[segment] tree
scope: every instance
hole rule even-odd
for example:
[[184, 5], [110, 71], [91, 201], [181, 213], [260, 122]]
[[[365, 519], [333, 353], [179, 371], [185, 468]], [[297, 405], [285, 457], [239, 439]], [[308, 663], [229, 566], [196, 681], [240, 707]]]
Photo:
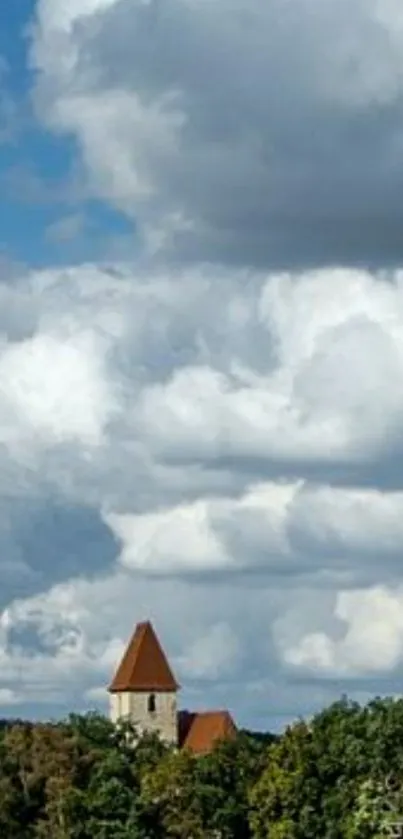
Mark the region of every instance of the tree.
[[196, 763], [195, 792], [200, 803], [204, 828], [222, 839], [247, 839], [250, 834], [248, 814], [250, 790], [260, 775], [264, 764], [266, 752], [265, 744], [245, 734], [239, 734], [236, 739], [219, 743], [211, 753], [198, 759]]
[[141, 803], [144, 811], [147, 815], [148, 827], [148, 836], [153, 837], [171, 837], [177, 839], [208, 839], [208, 835], [203, 830], [201, 809], [197, 794], [196, 771], [196, 760], [191, 754], [185, 751], [174, 752], [170, 751], [162, 758], [157, 767], [146, 772], [142, 778], [141, 785]]
[[308, 830], [307, 837], [311, 835], [313, 824], [309, 825], [307, 817], [311, 814], [312, 800], [316, 795], [316, 786], [311, 784], [311, 788], [304, 790], [304, 780], [308, 779], [311, 766], [311, 734], [304, 722], [287, 729], [284, 736], [276, 743], [270, 746], [267, 753], [266, 768], [252, 790], [250, 797], [250, 822], [253, 838], [258, 839], [286, 839], [297, 839], [302, 835], [301, 829], [303, 823]]
[[401, 837], [403, 832], [403, 790], [400, 781], [392, 787], [388, 777], [380, 781], [370, 777], [360, 785], [355, 804], [347, 821], [346, 832], [346, 839], [383, 839], [383, 837]]

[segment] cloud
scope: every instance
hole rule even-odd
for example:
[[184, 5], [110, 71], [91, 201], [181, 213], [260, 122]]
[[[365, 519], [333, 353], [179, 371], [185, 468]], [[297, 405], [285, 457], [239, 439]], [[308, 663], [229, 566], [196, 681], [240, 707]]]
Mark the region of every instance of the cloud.
[[13, 705], [18, 704], [19, 700], [17, 694], [13, 690], [6, 688], [2, 688], [0, 691], [0, 706], [4, 705], [5, 706], [9, 707]]
[[[0, 621], [0, 630], [2, 634], [2, 682], [12, 682], [23, 667], [24, 694], [32, 701], [47, 701], [46, 692], [51, 691], [53, 700], [63, 700], [62, 691], [68, 690], [67, 702], [72, 696], [76, 685], [88, 684], [88, 690], [99, 685], [100, 679], [106, 685], [122, 652], [126, 634], [132, 625], [126, 626], [127, 616], [131, 621], [133, 608], [139, 609], [145, 586], [133, 586], [127, 576], [117, 573], [97, 581], [77, 580], [52, 587], [48, 592], [12, 602], [3, 612]], [[130, 606], [125, 595], [129, 589], [135, 601]], [[120, 601], [120, 618], [116, 624], [116, 608]], [[31, 645], [28, 649], [24, 634], [28, 631]], [[170, 610], [165, 609], [165, 621]]]
[[61, 704], [76, 701], [82, 690], [82, 685], [103, 676], [113, 667], [117, 657], [122, 651], [121, 644], [111, 637], [100, 645], [89, 636], [87, 629], [90, 619], [90, 608], [81, 601], [80, 589], [88, 590], [88, 586], [79, 583], [75, 585], [66, 584], [53, 587], [50, 592], [12, 602], [2, 613], [0, 620], [2, 679], [3, 683], [14, 684], [19, 680], [21, 697], [26, 701], [42, 704], [51, 703]]
[[145, 434], [152, 436], [152, 443], [165, 456], [195, 458], [202, 452], [202, 458], [237, 457], [267, 459], [281, 462], [352, 463], [385, 454], [393, 439], [400, 438], [400, 420], [403, 404], [400, 384], [403, 355], [403, 346], [399, 332], [401, 290], [401, 278], [398, 272], [393, 283], [371, 279], [366, 272], [330, 271], [292, 277], [284, 274], [272, 276], [261, 285], [255, 321], [267, 331], [269, 363], [264, 373], [245, 366], [234, 357], [224, 372], [199, 363], [177, 369], [169, 381], [153, 383], [141, 396], [140, 417]]
[[[163, 469], [174, 471], [187, 464], [208, 464], [210, 472], [239, 470], [266, 469], [266, 477], [276, 477], [290, 471], [303, 478], [312, 467], [326, 471], [337, 466], [346, 474], [355, 463], [357, 479], [365, 465], [397, 452], [400, 443], [402, 344], [402, 292], [399, 272], [388, 280], [363, 272], [319, 272], [297, 275], [255, 275], [245, 287], [243, 274], [198, 269], [177, 274], [148, 273], [123, 266], [113, 271], [88, 265], [81, 268], [29, 274], [12, 288], [1, 288], [8, 332], [0, 350], [3, 440], [18, 442], [32, 437], [51, 453], [62, 443], [100, 448], [95, 468], [103, 468], [102, 459], [126, 451], [126, 457], [150, 458]], [[326, 283], [334, 285], [337, 279], [338, 290], [333, 299], [322, 292]], [[220, 287], [213, 293], [215, 279]]]
[[[45, 710], [50, 704], [61, 713], [75, 707], [106, 707], [106, 688], [131, 633], [134, 620], [151, 618], [164, 645], [182, 688], [180, 698], [181, 707], [231, 707], [240, 721], [248, 718], [248, 707], [252, 706], [255, 720], [257, 712], [264, 715], [266, 727], [273, 714], [293, 714], [293, 702], [278, 682], [275, 689], [274, 665], [271, 661], [270, 616], [276, 609], [276, 597], [268, 586], [240, 587], [229, 581], [213, 588], [207, 583], [195, 585], [183, 580], [149, 580], [115, 569], [110, 573], [92, 581], [77, 579], [52, 587], [45, 593], [10, 603], [0, 618], [0, 686], [18, 683], [20, 695], [25, 702]], [[273, 696], [272, 707], [262, 708], [260, 688], [266, 684], [265, 696]]]
[[[184, 687], [184, 704], [232, 705], [243, 720], [288, 716], [332, 696], [332, 684], [316, 685], [319, 676], [359, 679], [369, 673], [393, 681], [400, 672], [400, 631], [395, 607], [390, 609], [389, 654], [381, 666], [381, 649], [365, 639], [372, 591], [383, 591], [378, 620], [387, 627], [388, 597], [398, 597], [402, 510], [401, 453], [403, 292], [401, 275], [348, 270], [280, 274], [235, 272], [209, 266], [177, 271], [126, 265], [103, 266], [89, 265], [24, 273], [11, 284], [1, 284], [0, 421], [2, 488], [0, 499], [0, 548], [3, 585], [0, 690], [16, 692], [19, 703], [66, 709], [100, 702], [135, 619], [153, 618]], [[296, 697], [293, 679], [305, 678], [305, 690]]]
[[[14, 285], [0, 285], [2, 341], [0, 345], [0, 438], [6, 446], [3, 469], [19, 470], [23, 491], [45, 480], [72, 503], [85, 503], [115, 516], [113, 528], [126, 545], [125, 563], [161, 566], [160, 555], [171, 569], [209, 566], [244, 567], [235, 545], [243, 545], [245, 532], [257, 544], [265, 500], [257, 500], [254, 487], [279, 483], [278, 498], [298, 481], [315, 481], [319, 491], [297, 494], [292, 518], [288, 517], [288, 539], [316, 542], [323, 556], [329, 552], [326, 526], [335, 544], [345, 551], [357, 518], [358, 531], [376, 526], [378, 511], [386, 545], [399, 540], [399, 494], [382, 500], [382, 488], [403, 489], [398, 465], [401, 457], [403, 292], [400, 272], [384, 277], [361, 271], [325, 271], [297, 274], [255, 274], [246, 285], [245, 275], [211, 268], [162, 273], [120, 265], [114, 269], [89, 266], [25, 274]], [[139, 527], [155, 551], [150, 562], [126, 546], [141, 541]], [[179, 526], [195, 534], [187, 548], [173, 534]], [[364, 525], [362, 505], [372, 505], [372, 520]], [[357, 495], [328, 489], [333, 485], [357, 488]], [[371, 551], [368, 542], [358, 534], [356, 549]], [[225, 543], [217, 530], [225, 530], [224, 520], [230, 523]], [[350, 515], [350, 536], [340, 537]], [[375, 492], [360, 496], [358, 487]], [[317, 534], [319, 519], [326, 535]], [[133, 480], [142, 489], [133, 494]]]
[[62, 217], [53, 222], [47, 227], [45, 235], [47, 240], [51, 242], [68, 242], [76, 239], [85, 233], [86, 225], [87, 221], [85, 217], [82, 213], [73, 213]]
[[295, 496], [291, 506], [289, 533], [292, 544], [309, 553], [313, 550], [323, 561], [324, 556], [344, 557], [347, 566], [352, 555], [361, 556], [368, 570], [371, 560], [378, 561], [380, 550], [383, 557], [397, 560], [395, 571], [398, 571], [403, 533], [403, 494], [399, 492], [385, 493], [375, 490], [357, 490], [322, 487], [305, 487]]
[[139, 222], [147, 246], [175, 260], [208, 261], [268, 267], [295, 267], [338, 264], [397, 264], [402, 256], [400, 229], [402, 206], [401, 86], [403, 77], [401, 12], [397, 1], [380, 4], [375, 0], [276, 0], [268, 4], [255, 0], [225, 0], [219, 4], [189, 0], [119, 0], [99, 0], [66, 6], [61, 0], [38, 0], [31, 55], [32, 64], [38, 72], [35, 99], [40, 117], [53, 129], [76, 137], [93, 189]]
[[[152, 618], [172, 660], [188, 707], [230, 706], [242, 723], [267, 726], [320, 706], [346, 687], [358, 697], [396, 687], [401, 682], [402, 657], [400, 548], [403, 522], [402, 441], [403, 398], [402, 145], [403, 16], [398, 0], [220, 0], [37, 0], [29, 33], [30, 103], [37, 117], [38, 146], [22, 148], [3, 184], [10, 197], [40, 203], [36, 260], [47, 239], [60, 266], [41, 270], [0, 262], [0, 702], [5, 710], [55, 712], [105, 703], [105, 690], [135, 620]], [[20, 129], [9, 74], [0, 80], [0, 127]], [[62, 266], [63, 254], [78, 264]]]
[[272, 571], [286, 566], [289, 559], [289, 551], [286, 534], [287, 505], [295, 490], [295, 485], [264, 484], [249, 489], [247, 493], [239, 498], [223, 497], [196, 501], [190, 504], [139, 515], [105, 512], [104, 517], [105, 522], [122, 545], [119, 561], [124, 567], [150, 575], [169, 576], [175, 574], [207, 574], [217, 572], [252, 570], [270, 566]]
[[268, 574], [277, 586], [296, 585], [299, 579], [321, 586], [338, 577], [353, 583], [370, 583], [379, 579], [379, 559], [383, 562], [383, 579], [399, 577], [400, 571], [403, 506], [403, 493], [313, 485], [304, 481], [290, 483], [268, 482], [250, 486], [243, 495], [214, 497], [191, 503], [140, 514], [104, 512], [104, 521], [122, 548], [117, 560], [124, 568], [152, 577], [227, 575]]
[[346, 591], [338, 593], [334, 610], [334, 617], [342, 626], [342, 630], [335, 636], [324, 631], [319, 631], [306, 634], [293, 646], [287, 647], [283, 650], [284, 661], [291, 666], [300, 667], [323, 676], [356, 677], [362, 675], [386, 673], [394, 670], [403, 661], [403, 640], [402, 595], [401, 586], [395, 591], [379, 586], [362, 591]]
[[[77, 579], [55, 586], [45, 593], [11, 603], [1, 616], [1, 684], [7, 686], [18, 684], [20, 701], [67, 710], [74, 706], [107, 708], [106, 688], [130, 634], [134, 620], [152, 617], [182, 687], [180, 698], [181, 707], [229, 706], [234, 710], [241, 724], [260, 724], [267, 728], [319, 707], [334, 696], [334, 682], [328, 679], [338, 677], [340, 686], [350, 683], [349, 694], [367, 698], [371, 691], [362, 677], [376, 676], [379, 690], [381, 677], [388, 678], [394, 673], [395, 690], [399, 676], [395, 669], [401, 660], [400, 595], [380, 587], [340, 595], [335, 613], [336, 633], [299, 634], [302, 606], [311, 623], [333, 614], [329, 606], [331, 594], [322, 595], [319, 610], [317, 594], [300, 586], [288, 592], [279, 592], [269, 577], [237, 585], [230, 577], [220, 586], [179, 580], [151, 580], [117, 570], [101, 578], [90, 581]], [[282, 625], [297, 638], [294, 646], [279, 634]], [[298, 683], [298, 674], [304, 674], [304, 680]], [[293, 677], [294, 672], [297, 676], [298, 692]]]
[[232, 629], [225, 623], [218, 623], [210, 627], [206, 634], [196, 640], [193, 644], [189, 645], [183, 656], [177, 662], [188, 678], [204, 680], [222, 678], [236, 671], [241, 659], [241, 642]]
[[113, 514], [108, 515], [105, 520], [116, 536], [120, 537], [124, 545], [120, 560], [123, 565], [144, 570], [149, 574], [154, 570], [164, 573], [181, 572], [191, 570], [206, 571], [210, 568], [225, 567], [227, 563], [225, 555], [221, 554], [219, 544], [208, 525], [207, 517], [206, 502], [196, 502], [190, 508], [183, 506], [165, 513], [144, 514], [138, 517], [124, 516]]
[[49, 439], [59, 442], [65, 440], [78, 440], [86, 444], [100, 444], [103, 430], [113, 408], [113, 397], [111, 389], [106, 386], [102, 373], [102, 348], [98, 353], [90, 336], [80, 335], [72, 339], [43, 334], [15, 345], [5, 347], [0, 360], [0, 384], [3, 406], [2, 439], [10, 446], [20, 441], [21, 437], [32, 434], [39, 440], [44, 437], [47, 444]]

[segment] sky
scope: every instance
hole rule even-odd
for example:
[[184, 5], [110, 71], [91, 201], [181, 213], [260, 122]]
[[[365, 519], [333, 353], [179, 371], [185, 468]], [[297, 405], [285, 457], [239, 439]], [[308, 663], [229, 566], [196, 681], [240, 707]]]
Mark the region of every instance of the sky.
[[59, 717], [70, 711], [107, 710], [106, 688], [136, 621], [152, 619], [180, 683], [182, 708], [229, 708], [240, 725], [274, 731], [301, 715], [307, 716], [344, 694], [365, 703], [372, 695], [401, 694], [403, 661], [403, 9], [398, 0], [64, 0], [18, 0], [0, 13], [0, 716]]

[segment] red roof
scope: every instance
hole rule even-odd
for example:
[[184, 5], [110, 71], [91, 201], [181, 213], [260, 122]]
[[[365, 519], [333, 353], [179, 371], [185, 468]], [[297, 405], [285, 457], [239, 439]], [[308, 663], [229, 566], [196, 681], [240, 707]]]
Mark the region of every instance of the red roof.
[[229, 712], [225, 711], [213, 711], [194, 713], [186, 712], [180, 712], [179, 717], [180, 744], [183, 748], [187, 748], [194, 753], [199, 755], [209, 753], [219, 741], [233, 739], [236, 737], [237, 731], [235, 724]]
[[174, 677], [165, 655], [150, 622], [144, 622], [137, 625], [109, 688], [109, 692], [136, 691], [176, 691], [179, 687]]

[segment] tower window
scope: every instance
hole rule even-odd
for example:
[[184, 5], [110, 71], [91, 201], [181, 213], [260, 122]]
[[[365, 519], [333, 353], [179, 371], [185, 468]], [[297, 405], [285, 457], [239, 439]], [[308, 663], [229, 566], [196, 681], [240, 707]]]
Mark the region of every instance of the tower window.
[[154, 693], [153, 693], [149, 695], [148, 700], [148, 712], [152, 714], [156, 712], [156, 698]]

